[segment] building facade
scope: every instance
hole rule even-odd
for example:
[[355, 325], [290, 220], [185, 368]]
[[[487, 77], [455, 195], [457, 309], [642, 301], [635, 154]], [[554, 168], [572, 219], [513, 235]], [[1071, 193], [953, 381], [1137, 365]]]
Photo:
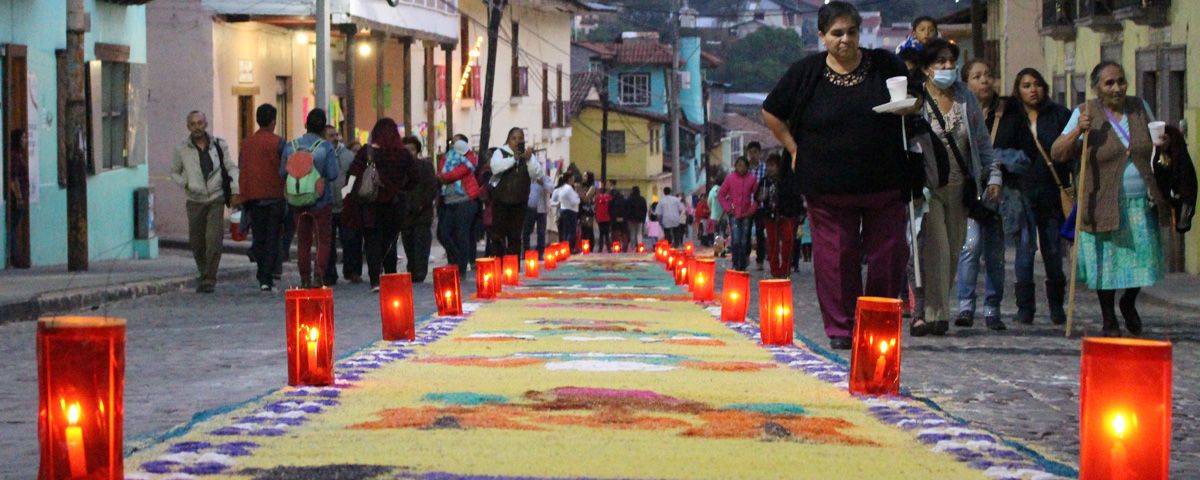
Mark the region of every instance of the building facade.
[[[65, 264], [68, 256], [67, 156], [60, 144], [66, 100], [66, 56], [55, 53], [67, 48], [67, 12], [65, 2], [0, 0], [0, 54], [3, 58], [3, 122], [4, 196], [0, 196], [6, 221], [0, 224], [0, 236], [8, 240], [10, 219], [21, 217], [15, 229], [18, 247], [10, 251], [7, 240], [0, 248], [4, 253], [4, 269]], [[90, 18], [90, 29], [84, 37], [89, 130], [85, 155], [88, 166], [87, 187], [87, 243], [89, 260], [148, 258], [158, 255], [152, 216], [142, 215], [142, 222], [137, 222], [138, 200], [143, 208], [152, 202], [148, 190], [146, 98], [147, 94], [146, 1], [88, 0], [83, 3]], [[28, 159], [28, 208], [19, 208], [12, 200], [8, 179], [14, 178], [15, 155]], [[13, 132], [26, 131], [28, 148], [13, 143]]]

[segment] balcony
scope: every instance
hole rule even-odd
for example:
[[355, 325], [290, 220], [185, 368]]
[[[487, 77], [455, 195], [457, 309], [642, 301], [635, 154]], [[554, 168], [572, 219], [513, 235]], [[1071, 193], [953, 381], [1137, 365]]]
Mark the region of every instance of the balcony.
[[1075, 13], [1075, 0], [1042, 0], [1043, 8], [1041, 35], [1049, 36], [1057, 40], [1070, 40], [1074, 38], [1076, 32], [1074, 23]]
[[1137, 24], [1158, 27], [1168, 24], [1168, 14], [1170, 7], [1170, 0], [1114, 0], [1114, 7], [1113, 16], [1117, 21], [1129, 20]]
[[1077, 7], [1078, 15], [1075, 22], [1076, 26], [1090, 28], [1096, 31], [1114, 31], [1121, 29], [1121, 23], [1113, 15], [1114, 10], [1113, 5], [1117, 0], [1077, 0]]

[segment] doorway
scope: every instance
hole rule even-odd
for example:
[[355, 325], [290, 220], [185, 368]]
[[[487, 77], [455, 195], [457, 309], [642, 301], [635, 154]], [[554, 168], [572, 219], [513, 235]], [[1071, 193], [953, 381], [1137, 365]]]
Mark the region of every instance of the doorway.
[[288, 139], [289, 135], [290, 101], [291, 103], [290, 84], [291, 84], [290, 77], [282, 76], [276, 78], [276, 96], [275, 100], [277, 111], [277, 123], [276, 134], [283, 138]]
[[9, 268], [31, 268], [30, 244], [29, 159], [27, 145], [19, 141], [28, 133], [27, 48], [23, 45], [8, 44], [3, 47], [3, 99], [5, 112], [3, 121], [4, 129], [4, 182], [3, 189], [5, 197], [6, 247], [5, 265]]
[[238, 136], [239, 140], [248, 138], [255, 130], [255, 114], [254, 97], [250, 95], [238, 95]]

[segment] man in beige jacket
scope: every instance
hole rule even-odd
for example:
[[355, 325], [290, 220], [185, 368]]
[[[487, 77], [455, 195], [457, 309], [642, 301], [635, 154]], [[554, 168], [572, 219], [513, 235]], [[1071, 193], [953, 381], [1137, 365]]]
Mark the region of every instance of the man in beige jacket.
[[189, 242], [200, 277], [195, 291], [202, 293], [213, 293], [215, 286], [224, 235], [224, 206], [236, 207], [239, 203], [238, 163], [229, 151], [225, 140], [208, 135], [206, 115], [194, 110], [187, 117], [189, 137], [175, 148], [170, 175], [171, 180], [185, 190], [187, 198], [186, 205], [189, 229]]

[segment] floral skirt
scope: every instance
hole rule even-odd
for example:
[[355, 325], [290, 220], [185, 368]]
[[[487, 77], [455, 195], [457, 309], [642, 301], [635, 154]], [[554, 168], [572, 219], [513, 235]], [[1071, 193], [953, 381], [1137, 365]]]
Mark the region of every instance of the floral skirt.
[[1164, 258], [1157, 226], [1157, 220], [1148, 198], [1120, 198], [1120, 228], [1115, 231], [1095, 234], [1081, 231], [1079, 237], [1079, 264], [1078, 275], [1092, 290], [1109, 290], [1148, 287], [1154, 284], [1164, 276]]

